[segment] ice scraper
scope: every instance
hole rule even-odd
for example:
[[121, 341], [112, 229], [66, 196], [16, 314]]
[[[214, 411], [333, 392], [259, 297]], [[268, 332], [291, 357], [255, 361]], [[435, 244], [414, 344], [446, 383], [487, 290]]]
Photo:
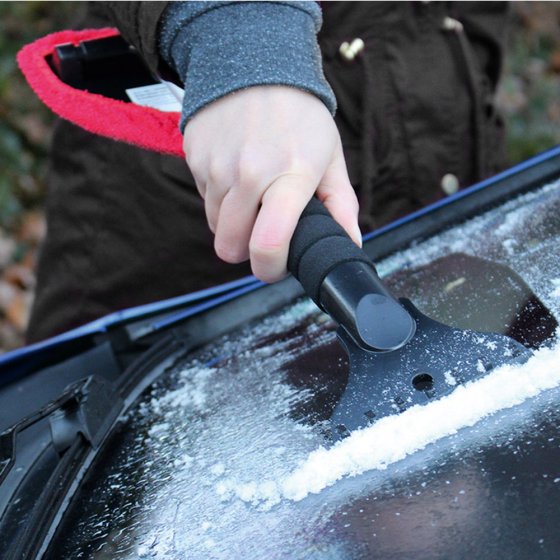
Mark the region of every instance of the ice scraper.
[[407, 299], [396, 299], [378, 276], [374, 264], [364, 251], [353, 243], [341, 226], [336, 223], [321, 202], [313, 198], [303, 212], [291, 242], [288, 269], [299, 280], [308, 296], [339, 325], [337, 334], [349, 357], [350, 368], [347, 385], [331, 416], [332, 434], [335, 441], [387, 415], [398, 413], [415, 404], [425, 404], [448, 394], [459, 384], [475, 379], [506, 363], [525, 361], [533, 354], [528, 348], [505, 335], [453, 328], [427, 317]]
[[[354, 245], [315, 198], [303, 214], [291, 245], [289, 269], [301, 282], [309, 296], [340, 325], [339, 336], [350, 357], [350, 373], [347, 387], [333, 414], [334, 434], [337, 438], [378, 418], [450, 393], [455, 384], [480, 376], [506, 361], [524, 361], [531, 353], [521, 345], [502, 335], [484, 334], [455, 329], [429, 319], [406, 300], [396, 301], [376, 274], [374, 265], [364, 252]], [[135, 57], [129, 46], [119, 38], [116, 28], [96, 30], [68, 31], [52, 34], [24, 47], [18, 55], [18, 62], [29, 83], [47, 105], [59, 115], [89, 131], [156, 151], [183, 156], [182, 140], [178, 127], [179, 114], [160, 111], [125, 102], [129, 76], [128, 72], [88, 83], [86, 78], [96, 78], [99, 73], [85, 71], [87, 64], [113, 61], [112, 67], [123, 68], [122, 64], [114, 64], [115, 56]], [[139, 74], [132, 76], [140, 85], [158, 85], [147, 70], [143, 71], [129, 61], [127, 68], [137, 68]]]

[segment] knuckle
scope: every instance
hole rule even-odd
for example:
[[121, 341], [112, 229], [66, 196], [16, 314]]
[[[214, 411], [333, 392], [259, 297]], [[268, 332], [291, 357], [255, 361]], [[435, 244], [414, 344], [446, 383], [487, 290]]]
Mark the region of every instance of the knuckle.
[[201, 147], [199, 143], [190, 139], [188, 141], [185, 135], [183, 145], [183, 149], [185, 156], [186, 161], [189, 167], [193, 168], [197, 168], [201, 167], [202, 163], [206, 158], [206, 153]]
[[186, 162], [194, 177], [202, 176], [203, 164], [203, 159], [198, 153], [186, 151], [185, 156]]
[[260, 187], [266, 187], [275, 177], [290, 176], [297, 176], [307, 178], [313, 177], [317, 174], [312, 165], [307, 158], [301, 157], [299, 154], [289, 153], [283, 155], [277, 154], [272, 158], [261, 151], [257, 149], [246, 149], [239, 154], [235, 170], [236, 173], [235, 178], [237, 183], [245, 190], [253, 190]]
[[206, 173], [209, 183], [216, 185], [222, 185], [224, 182], [225, 173], [224, 172], [224, 168], [220, 160], [213, 159], [207, 166]]
[[261, 183], [264, 175], [263, 157], [255, 152], [254, 150], [244, 150], [238, 157], [236, 168], [236, 178], [241, 186], [250, 188]]
[[291, 154], [287, 160], [285, 166], [286, 170], [286, 174], [302, 176], [303, 177], [313, 177], [316, 173], [313, 168], [313, 167], [307, 158], [302, 157], [298, 154]]

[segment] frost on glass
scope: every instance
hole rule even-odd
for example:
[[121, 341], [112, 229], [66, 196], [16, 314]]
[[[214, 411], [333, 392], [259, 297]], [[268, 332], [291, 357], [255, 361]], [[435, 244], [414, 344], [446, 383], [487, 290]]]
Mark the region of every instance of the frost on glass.
[[[306, 299], [265, 320], [216, 341], [181, 363], [144, 395], [89, 476], [55, 551], [58, 558], [130, 559], [268, 558], [310, 559], [391, 557], [450, 558], [458, 541], [476, 556], [479, 545], [490, 558], [501, 537], [511, 543], [508, 558], [534, 556], [556, 543], [539, 538], [559, 517], [544, 505], [560, 499], [560, 455], [555, 437], [560, 421], [557, 409], [560, 353], [553, 333], [560, 315], [560, 189], [555, 184], [529, 194], [378, 263], [378, 269], [399, 295], [408, 295], [423, 312], [454, 326], [512, 333], [534, 348], [542, 348], [539, 359], [523, 369], [500, 402], [491, 395], [507, 384], [497, 380], [482, 393], [459, 398], [443, 410], [402, 419], [361, 440], [352, 435], [343, 451], [326, 448], [327, 417], [343, 387], [348, 367], [331, 322]], [[468, 426], [463, 414], [446, 432], [441, 421], [470, 400], [469, 411], [486, 399], [487, 411]], [[519, 524], [535, 534], [529, 549], [517, 546]], [[496, 528], [488, 542], [480, 533], [480, 526]], [[368, 446], [377, 451], [380, 461], [372, 464]]]

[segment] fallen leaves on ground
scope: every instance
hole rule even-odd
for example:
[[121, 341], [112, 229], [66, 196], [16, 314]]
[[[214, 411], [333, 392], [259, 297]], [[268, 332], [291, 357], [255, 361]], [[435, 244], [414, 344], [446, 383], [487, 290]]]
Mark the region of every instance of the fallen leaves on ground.
[[38, 210], [26, 211], [21, 217], [19, 226], [11, 236], [0, 228], [0, 349], [9, 350], [22, 345], [32, 303], [36, 281], [35, 274], [38, 249], [45, 234], [45, 221], [43, 213]]

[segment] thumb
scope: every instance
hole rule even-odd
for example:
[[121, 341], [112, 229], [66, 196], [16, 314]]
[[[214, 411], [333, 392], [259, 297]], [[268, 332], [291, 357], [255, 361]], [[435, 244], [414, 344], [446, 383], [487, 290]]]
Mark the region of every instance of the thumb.
[[334, 219], [343, 227], [353, 241], [360, 247], [362, 246], [362, 235], [358, 223], [358, 218], [359, 206], [356, 194], [350, 182], [341, 146], [339, 145], [330, 164], [321, 180], [316, 192], [317, 196], [329, 211]]

